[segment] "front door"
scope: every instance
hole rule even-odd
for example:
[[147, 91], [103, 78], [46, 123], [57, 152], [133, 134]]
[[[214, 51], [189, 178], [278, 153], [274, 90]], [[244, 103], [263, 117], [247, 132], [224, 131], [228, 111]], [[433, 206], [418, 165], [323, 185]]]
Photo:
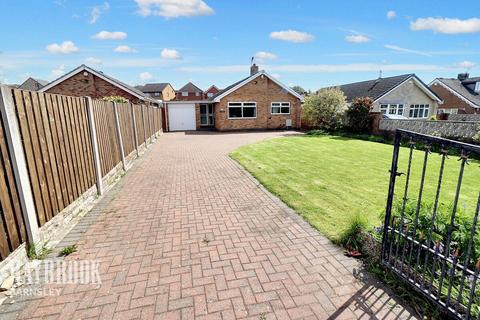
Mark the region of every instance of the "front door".
[[213, 104], [200, 104], [200, 122], [201, 126], [213, 126], [214, 124], [214, 113], [213, 108], [214, 110]]

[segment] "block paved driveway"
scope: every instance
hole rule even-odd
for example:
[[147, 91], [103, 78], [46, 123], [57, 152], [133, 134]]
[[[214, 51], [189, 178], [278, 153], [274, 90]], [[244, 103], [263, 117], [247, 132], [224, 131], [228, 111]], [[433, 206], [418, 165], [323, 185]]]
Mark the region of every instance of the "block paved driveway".
[[410, 312], [401, 306], [398, 300], [380, 285], [362, 273], [356, 260], [345, 257], [341, 249], [332, 244], [276, 198], [267, 192], [228, 156], [229, 152], [241, 145], [288, 134], [280, 132], [227, 133], [165, 133], [124, 177], [64, 240], [64, 244], [78, 242], [78, 252], [68, 256], [66, 260], [93, 259], [101, 261], [101, 286], [97, 288], [90, 285], [63, 285], [59, 296], [25, 298], [0, 307], [3, 318], [44, 319], [232, 319], [238, 318], [259, 319], [403, 319], [413, 318]]

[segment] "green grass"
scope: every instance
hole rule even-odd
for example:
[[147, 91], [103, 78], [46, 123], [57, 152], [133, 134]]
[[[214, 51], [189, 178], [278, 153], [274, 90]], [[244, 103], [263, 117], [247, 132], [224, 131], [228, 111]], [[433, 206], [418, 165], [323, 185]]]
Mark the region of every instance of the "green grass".
[[[334, 136], [295, 136], [264, 141], [259, 143], [242, 147], [234, 151], [231, 156], [242, 165], [268, 189], [301, 215], [313, 226], [334, 241], [339, 241], [341, 235], [346, 229], [351, 218], [357, 214], [365, 217], [369, 227], [381, 226], [386, 203], [393, 146], [385, 144]], [[465, 210], [473, 214], [479, 190], [480, 171], [478, 162], [471, 161], [470, 165], [466, 166], [459, 204]], [[451, 156], [446, 162], [440, 202], [451, 203], [454, 198], [460, 163], [457, 156]], [[434, 202], [441, 157], [439, 154], [433, 153], [429, 157], [423, 197], [423, 201]], [[412, 199], [417, 199], [424, 155], [423, 151], [414, 151], [411, 178], [408, 196]], [[406, 173], [409, 148], [401, 148], [398, 171]], [[405, 174], [397, 179], [395, 196], [398, 201], [403, 195]]]

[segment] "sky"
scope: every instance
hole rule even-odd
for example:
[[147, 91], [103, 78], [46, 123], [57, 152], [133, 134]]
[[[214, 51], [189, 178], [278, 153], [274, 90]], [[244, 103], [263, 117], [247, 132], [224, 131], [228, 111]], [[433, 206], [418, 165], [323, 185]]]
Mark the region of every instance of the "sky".
[[437, 77], [454, 77], [463, 71], [480, 77], [480, 1], [468, 0], [459, 2], [442, 0], [364, 1], [355, 0], [337, 1], [225, 0], [41, 0], [1, 0], [0, 5], [2, 34], [0, 44], [0, 83], [21, 83], [29, 76], [51, 81], [83, 63], [129, 84], [134, 85], [150, 82], [169, 82], [177, 89], [190, 81], [205, 89], [213, 84], [221, 88], [248, 76], [251, 58], [270, 74], [289, 86], [299, 85], [306, 89], [315, 90], [323, 87], [377, 78], [381, 71], [383, 77], [415, 72], [426, 84]]

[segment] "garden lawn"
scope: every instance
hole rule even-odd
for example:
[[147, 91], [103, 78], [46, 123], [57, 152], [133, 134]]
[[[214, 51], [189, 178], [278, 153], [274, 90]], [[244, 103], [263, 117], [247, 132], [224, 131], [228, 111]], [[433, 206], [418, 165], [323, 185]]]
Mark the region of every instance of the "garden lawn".
[[[359, 214], [365, 217], [370, 227], [379, 226], [383, 223], [383, 215], [386, 203], [393, 146], [386, 144], [334, 136], [293, 136], [264, 141], [259, 143], [242, 147], [232, 152], [231, 157], [240, 163], [270, 191], [305, 218], [309, 223], [331, 239], [337, 241], [348, 225], [352, 216]], [[473, 161], [466, 166], [459, 204], [460, 208], [473, 215], [480, 188], [480, 170], [478, 162]], [[446, 162], [440, 202], [451, 204], [454, 198], [459, 172], [458, 156], [451, 156]], [[429, 157], [423, 194], [423, 202], [434, 203], [441, 158], [440, 154], [432, 153]], [[417, 199], [423, 162], [424, 152], [415, 150], [413, 156], [412, 171], [408, 195], [409, 199]], [[401, 148], [398, 171], [406, 173], [409, 149]], [[398, 177], [395, 193], [395, 200], [399, 202], [403, 195], [406, 175]]]

